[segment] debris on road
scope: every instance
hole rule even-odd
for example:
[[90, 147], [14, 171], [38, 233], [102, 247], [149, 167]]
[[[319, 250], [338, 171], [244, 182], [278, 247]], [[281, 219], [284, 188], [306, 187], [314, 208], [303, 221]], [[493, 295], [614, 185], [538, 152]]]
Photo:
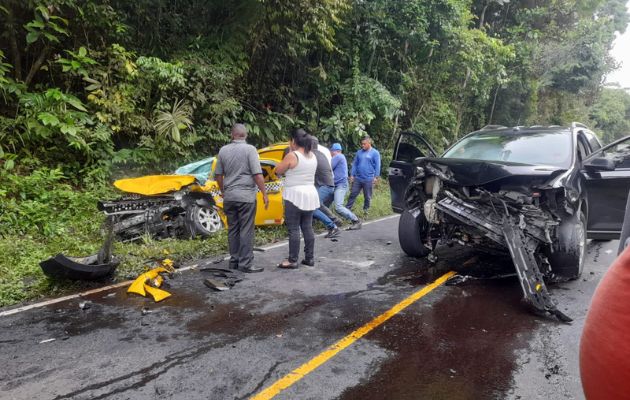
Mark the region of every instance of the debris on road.
[[208, 273], [212, 274], [214, 278], [206, 278], [203, 282], [206, 287], [219, 291], [225, 291], [231, 289], [234, 285], [242, 280], [234, 271], [234, 270], [229, 269], [208, 267], [204, 267], [199, 269], [199, 271]]
[[449, 278], [445, 283], [446, 286], [455, 286], [463, 283], [468, 281], [469, 280], [474, 280], [478, 279], [478, 278], [468, 275], [464, 275], [456, 274]]
[[127, 290], [128, 293], [135, 293], [144, 297], [148, 294], [152, 296], [155, 302], [161, 301], [171, 296], [170, 293], [160, 288], [164, 282], [164, 278], [160, 274], [166, 273], [171, 275], [174, 271], [172, 260], [167, 259], [162, 261], [161, 266], [148, 271], [137, 277]]
[[82, 310], [87, 310], [91, 308], [91, 302], [89, 301], [84, 301], [79, 303], [79, 308]]
[[230, 287], [224, 284], [224, 283], [214, 279], [206, 278], [203, 282], [207, 287], [218, 291], [225, 291], [230, 289]]
[[46, 260], [40, 262], [40, 266], [43, 272], [49, 277], [76, 280], [99, 280], [111, 276], [119, 265], [119, 261], [112, 256], [112, 243], [114, 238], [112, 223], [106, 222], [106, 237], [104, 242], [97, 254], [84, 257], [70, 257], [60, 253]]
[[49, 339], [42, 340], [38, 343], [41, 344], [48, 343], [56, 340], [55, 338], [51, 338]]

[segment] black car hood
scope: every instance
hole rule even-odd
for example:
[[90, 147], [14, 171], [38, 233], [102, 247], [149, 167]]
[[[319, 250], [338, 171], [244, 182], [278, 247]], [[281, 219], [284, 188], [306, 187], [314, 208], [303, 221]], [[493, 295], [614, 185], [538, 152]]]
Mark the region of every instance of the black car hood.
[[550, 177], [566, 170], [562, 167], [542, 165], [532, 165], [516, 163], [450, 158], [419, 158], [413, 163], [417, 166], [423, 167], [427, 173], [438, 175], [441, 179], [453, 184], [465, 186], [480, 186], [501, 179], [514, 176]]

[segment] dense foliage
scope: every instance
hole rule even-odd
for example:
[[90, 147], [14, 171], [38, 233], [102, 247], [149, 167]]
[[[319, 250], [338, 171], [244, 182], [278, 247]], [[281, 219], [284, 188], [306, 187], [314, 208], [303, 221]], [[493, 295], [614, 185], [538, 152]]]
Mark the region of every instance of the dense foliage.
[[618, 134], [606, 131], [612, 121], [599, 124], [598, 115], [609, 114], [600, 101], [602, 76], [615, 65], [608, 55], [615, 31], [623, 31], [628, 21], [624, 0], [420, 0], [402, 2], [387, 0], [175, 0], [3, 0], [0, 7], [0, 161], [5, 169], [25, 173], [40, 167], [57, 167], [75, 184], [109, 180], [113, 167], [167, 169], [177, 163], [214, 153], [225, 141], [230, 124], [242, 120], [250, 126], [252, 139], [257, 145], [284, 140], [289, 126], [302, 125], [317, 133], [325, 143], [336, 139], [354, 147], [361, 134], [370, 133], [386, 153], [399, 129], [418, 129], [440, 144], [488, 123], [513, 124], [595, 122], [607, 138]]

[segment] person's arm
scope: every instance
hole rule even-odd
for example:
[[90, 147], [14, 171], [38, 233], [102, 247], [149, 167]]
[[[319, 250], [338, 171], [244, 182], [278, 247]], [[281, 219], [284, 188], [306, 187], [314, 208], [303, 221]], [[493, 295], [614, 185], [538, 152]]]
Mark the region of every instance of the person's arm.
[[262, 194], [265, 209], [268, 209], [269, 202], [265, 187], [264, 180], [262, 168], [260, 162], [260, 158], [254, 146], [250, 146], [248, 156], [249, 168], [253, 178], [254, 182]]
[[356, 177], [357, 171], [356, 171], [358, 167], [359, 152], [356, 153], [351, 166], [350, 180], [351, 184], [353, 182], [355, 177]]
[[380, 176], [381, 168], [381, 164], [380, 153], [377, 151], [375, 151], [376, 155], [376, 157], [374, 157], [375, 171], [375, 175], [373, 183], [377, 183], [378, 180]]
[[224, 175], [223, 168], [220, 153], [218, 154], [215, 169], [214, 175], [215, 173], [215, 179], [219, 187], [219, 191], [220, 190], [222, 194], [224, 191], [224, 179], [223, 173]]
[[339, 155], [335, 155], [337, 156], [332, 157], [331, 166], [332, 170], [334, 171], [337, 166], [339, 165], [341, 158]]
[[224, 188], [223, 183], [224, 185], [223, 175], [216, 175], [215, 173], [215, 179], [219, 187], [219, 189], [221, 192], [222, 193], [224, 192]]
[[294, 168], [297, 164], [297, 159], [294, 153], [295, 152], [289, 152], [283, 159], [275, 168], [276, 174], [280, 174], [281, 175], [285, 173], [288, 169]]
[[264, 182], [264, 179], [262, 174], [254, 174], [253, 177], [255, 183], [262, 194], [264, 205], [265, 210], [267, 210], [269, 206], [269, 201]]

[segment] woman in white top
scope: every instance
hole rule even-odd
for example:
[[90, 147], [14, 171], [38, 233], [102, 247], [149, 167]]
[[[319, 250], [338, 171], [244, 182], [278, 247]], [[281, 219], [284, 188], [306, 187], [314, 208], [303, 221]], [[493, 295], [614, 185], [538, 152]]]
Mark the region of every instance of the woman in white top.
[[310, 151], [313, 143], [312, 137], [302, 129], [296, 129], [291, 134], [290, 151], [276, 167], [276, 173], [285, 175], [283, 194], [285, 217], [285, 221], [289, 234], [289, 257], [278, 265], [282, 268], [297, 268], [300, 242], [300, 228], [304, 237], [304, 251], [305, 257], [301, 264], [314, 266], [314, 233], [312, 223], [313, 211], [320, 207], [318, 194], [314, 184], [314, 180], [317, 163], [316, 156]]

